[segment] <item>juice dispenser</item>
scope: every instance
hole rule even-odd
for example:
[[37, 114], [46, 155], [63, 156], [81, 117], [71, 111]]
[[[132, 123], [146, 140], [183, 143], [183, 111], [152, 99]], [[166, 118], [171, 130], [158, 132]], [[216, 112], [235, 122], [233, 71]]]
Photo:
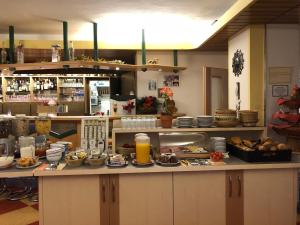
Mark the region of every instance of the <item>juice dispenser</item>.
[[136, 159], [137, 163], [142, 164], [146, 164], [150, 162], [150, 137], [146, 134], [137, 134], [135, 138], [136, 146]]

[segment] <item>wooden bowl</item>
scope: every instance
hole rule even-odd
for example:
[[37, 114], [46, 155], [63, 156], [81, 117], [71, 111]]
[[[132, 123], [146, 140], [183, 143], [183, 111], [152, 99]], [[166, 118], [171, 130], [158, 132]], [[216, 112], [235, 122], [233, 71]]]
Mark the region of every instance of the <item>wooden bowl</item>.
[[106, 157], [102, 157], [97, 159], [88, 158], [86, 159], [86, 163], [89, 164], [89, 165], [94, 167], [101, 166], [105, 164]]

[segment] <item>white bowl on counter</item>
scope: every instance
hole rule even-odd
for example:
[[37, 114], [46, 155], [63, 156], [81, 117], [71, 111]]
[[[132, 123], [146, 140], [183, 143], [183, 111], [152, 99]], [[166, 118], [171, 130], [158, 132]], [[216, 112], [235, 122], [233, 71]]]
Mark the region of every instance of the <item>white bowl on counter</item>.
[[1, 157], [0, 158], [0, 168], [4, 168], [10, 166], [13, 162], [14, 158], [15, 157], [11, 156], [6, 157], [8, 156], [3, 156]]
[[53, 162], [58, 161], [62, 158], [62, 151], [64, 151], [60, 148], [54, 148], [46, 150], [46, 157], [49, 162]]

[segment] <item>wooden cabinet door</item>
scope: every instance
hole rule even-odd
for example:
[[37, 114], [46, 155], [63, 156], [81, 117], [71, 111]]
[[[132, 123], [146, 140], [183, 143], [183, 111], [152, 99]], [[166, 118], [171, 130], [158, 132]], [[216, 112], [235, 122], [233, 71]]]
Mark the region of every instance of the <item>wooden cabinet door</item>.
[[100, 187], [99, 176], [95, 175], [88, 176], [62, 176], [40, 177], [39, 182], [40, 193], [39, 200], [40, 225], [82, 225], [86, 224], [91, 225], [100, 225]]
[[225, 171], [213, 171], [211, 172], [194, 172], [174, 173], [173, 177], [174, 189], [174, 225], [226, 225], [225, 182]]
[[226, 225], [242, 225], [244, 224], [243, 205], [243, 171], [235, 170], [237, 171], [226, 171]]
[[297, 173], [295, 169], [276, 169], [272, 170], [250, 170], [244, 171], [244, 225], [252, 225], [256, 224], [263, 225], [295, 225], [296, 223], [297, 183]]
[[152, 174], [123, 174], [119, 175], [119, 225], [173, 225], [173, 196], [172, 173], [154, 173]]

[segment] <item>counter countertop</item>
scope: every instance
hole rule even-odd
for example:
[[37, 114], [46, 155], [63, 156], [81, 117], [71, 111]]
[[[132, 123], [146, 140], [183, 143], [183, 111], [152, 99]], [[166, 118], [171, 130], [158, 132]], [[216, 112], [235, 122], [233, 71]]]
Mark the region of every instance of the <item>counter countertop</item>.
[[213, 171], [228, 170], [237, 170], [272, 169], [300, 168], [300, 161], [295, 161], [279, 163], [248, 163], [233, 157], [229, 160], [225, 160], [226, 164], [225, 165], [209, 166], [188, 166], [168, 167], [164, 167], [156, 165], [151, 167], [143, 168], [139, 168], [129, 165], [124, 168], [108, 168], [105, 166], [98, 168], [93, 168], [86, 166], [76, 168], [72, 168], [66, 167], [62, 170], [58, 171], [46, 171], [37, 169], [33, 172], [35, 176], [54, 176], [75, 175], [79, 175], [112, 174], [119, 174], [142, 173], [179, 172]]

